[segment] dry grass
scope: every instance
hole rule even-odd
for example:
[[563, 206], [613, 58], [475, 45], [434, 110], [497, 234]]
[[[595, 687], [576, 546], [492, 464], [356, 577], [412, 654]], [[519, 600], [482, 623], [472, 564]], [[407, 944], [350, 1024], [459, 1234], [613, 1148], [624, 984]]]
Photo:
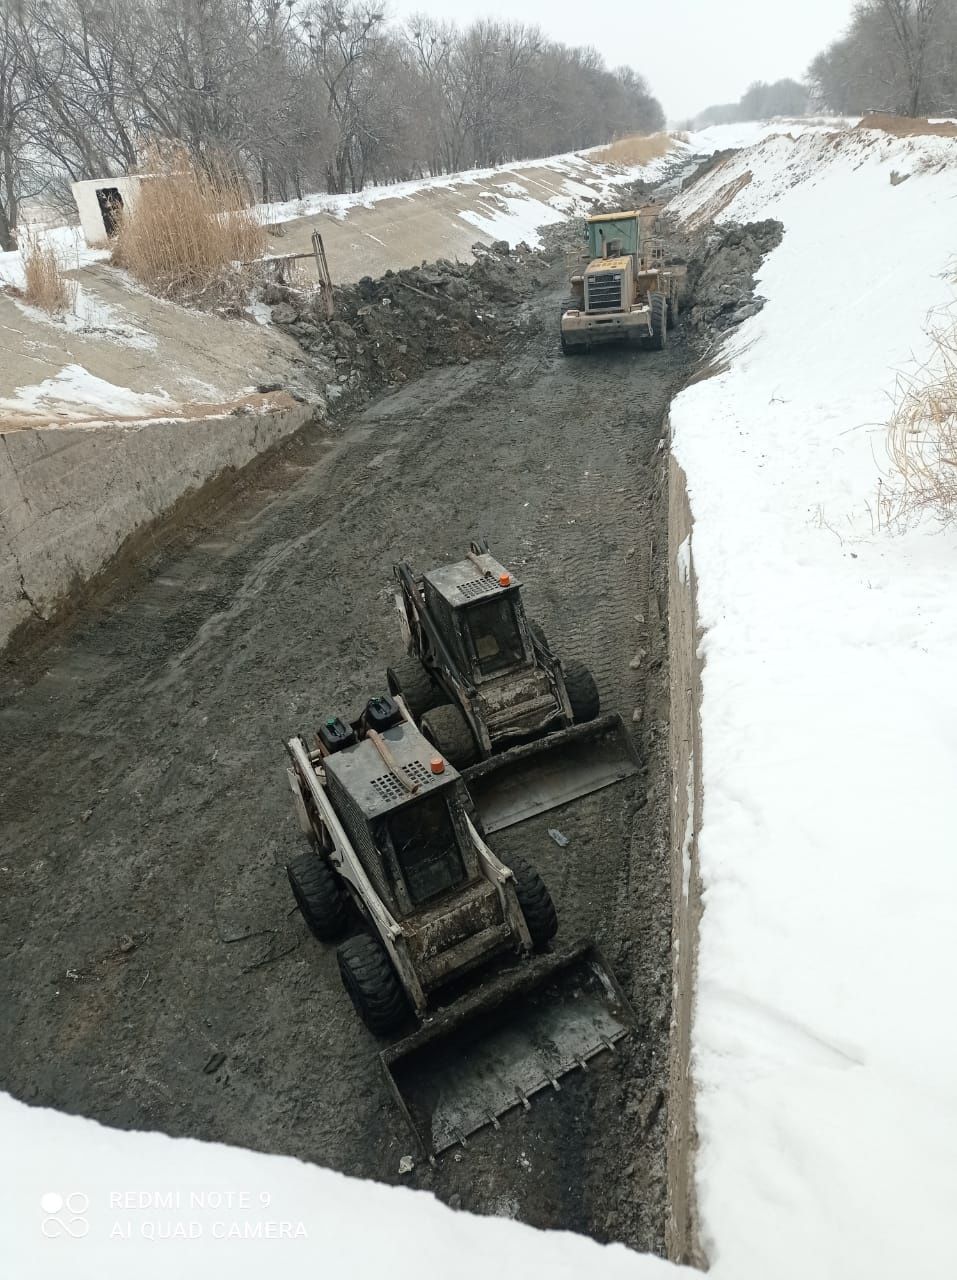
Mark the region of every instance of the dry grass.
[[632, 135], [619, 139], [606, 146], [591, 153], [589, 158], [598, 162], [628, 166], [643, 165], [668, 153], [674, 148], [674, 140], [671, 135], [663, 133], [648, 136]]
[[64, 276], [60, 260], [54, 246], [38, 235], [29, 236], [21, 249], [25, 280], [23, 297], [26, 302], [53, 315], [58, 315], [73, 308], [75, 300], [75, 285]]
[[897, 525], [928, 510], [946, 522], [957, 519], [957, 326], [951, 318], [929, 329], [933, 347], [931, 357], [914, 374], [899, 377], [895, 409], [888, 427], [888, 452], [900, 479], [884, 491], [884, 518]]
[[880, 130], [898, 137], [927, 136], [957, 137], [957, 125], [950, 123], [931, 124], [926, 118], [912, 118], [882, 114], [871, 114], [862, 118], [856, 128], [863, 130]]
[[146, 289], [166, 296], [224, 304], [234, 299], [254, 275], [243, 267], [264, 255], [267, 244], [266, 231], [249, 205], [245, 184], [229, 165], [202, 168], [183, 151], [173, 150], [151, 158], [146, 167], [149, 177], [142, 182], [137, 200], [123, 212], [113, 256], [114, 262], [128, 270]]

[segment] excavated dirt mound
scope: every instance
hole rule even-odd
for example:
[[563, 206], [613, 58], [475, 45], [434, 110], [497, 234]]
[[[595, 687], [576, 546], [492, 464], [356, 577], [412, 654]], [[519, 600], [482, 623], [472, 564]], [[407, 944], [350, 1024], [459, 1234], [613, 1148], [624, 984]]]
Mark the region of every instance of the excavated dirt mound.
[[729, 223], [709, 227], [696, 233], [686, 242], [688, 249], [688, 284], [691, 303], [688, 319], [692, 340], [705, 349], [723, 332], [759, 312], [766, 300], [755, 293], [755, 275], [765, 256], [780, 244], [784, 233], [783, 223], [771, 219], [760, 222], [745, 224]]
[[432, 366], [466, 363], [501, 351], [522, 331], [530, 333], [542, 324], [537, 312], [522, 305], [542, 292], [553, 255], [520, 247], [512, 252], [505, 241], [488, 246], [475, 245], [475, 262], [459, 263], [444, 260], [361, 280], [354, 286], [335, 288], [335, 317], [327, 321], [320, 300], [313, 294], [275, 284], [263, 296], [271, 305], [272, 322], [296, 339], [313, 361], [336, 411], [360, 403], [384, 387], [402, 385]]

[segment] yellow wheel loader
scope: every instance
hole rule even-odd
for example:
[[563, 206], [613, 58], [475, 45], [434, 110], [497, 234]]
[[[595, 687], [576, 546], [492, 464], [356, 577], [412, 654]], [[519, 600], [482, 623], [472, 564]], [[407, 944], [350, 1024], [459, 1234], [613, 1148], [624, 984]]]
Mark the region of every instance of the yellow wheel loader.
[[666, 346], [668, 330], [673, 327], [679, 314], [686, 268], [666, 263], [665, 243], [658, 233], [660, 206], [651, 205], [639, 210], [591, 215], [586, 222], [587, 253], [580, 256], [571, 279], [572, 296], [561, 306], [561, 349], [568, 354], [612, 342], [625, 342], [650, 350], [661, 350]]

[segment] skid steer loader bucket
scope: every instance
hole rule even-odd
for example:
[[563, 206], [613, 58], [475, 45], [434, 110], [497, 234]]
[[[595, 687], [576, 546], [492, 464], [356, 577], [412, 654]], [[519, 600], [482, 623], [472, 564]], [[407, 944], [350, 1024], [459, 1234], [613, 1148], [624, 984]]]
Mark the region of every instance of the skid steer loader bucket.
[[614, 714], [550, 734], [535, 742], [519, 745], [468, 768], [462, 772], [487, 833], [493, 833], [637, 774], [639, 767], [637, 752], [619, 714]]
[[585, 1070], [596, 1055], [615, 1050], [616, 1043], [628, 1035], [636, 1020], [629, 1003], [595, 946], [582, 943], [567, 951], [517, 963], [498, 980], [440, 1012], [414, 1034], [379, 1054], [392, 1090], [426, 1157], [432, 1159], [489, 1124], [498, 1129], [500, 1118], [515, 1107], [530, 1108], [533, 1096], [545, 1089], [560, 1090], [562, 1077], [579, 1068]]

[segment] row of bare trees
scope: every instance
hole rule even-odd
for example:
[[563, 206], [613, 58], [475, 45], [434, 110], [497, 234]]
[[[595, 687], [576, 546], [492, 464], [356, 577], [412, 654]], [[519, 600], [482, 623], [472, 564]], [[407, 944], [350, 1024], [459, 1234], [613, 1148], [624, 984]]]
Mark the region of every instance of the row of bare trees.
[[821, 106], [845, 113], [887, 112], [906, 116], [949, 115], [957, 113], [957, 0], [866, 0], [856, 6], [847, 32], [814, 60], [808, 73], [814, 95]]
[[295, 198], [310, 190], [355, 191], [372, 182], [386, 182], [581, 148], [628, 132], [656, 130], [664, 115], [641, 77], [629, 69], [609, 70], [595, 50], [555, 45], [539, 29], [514, 22], [478, 21], [464, 28], [422, 17], [397, 25], [369, 0], [0, 0], [0, 247], [9, 248], [23, 201], [64, 199], [69, 180], [115, 174], [134, 169], [149, 146], [159, 141], [185, 145], [195, 156], [227, 156], [248, 176], [252, 190], [262, 200]]

